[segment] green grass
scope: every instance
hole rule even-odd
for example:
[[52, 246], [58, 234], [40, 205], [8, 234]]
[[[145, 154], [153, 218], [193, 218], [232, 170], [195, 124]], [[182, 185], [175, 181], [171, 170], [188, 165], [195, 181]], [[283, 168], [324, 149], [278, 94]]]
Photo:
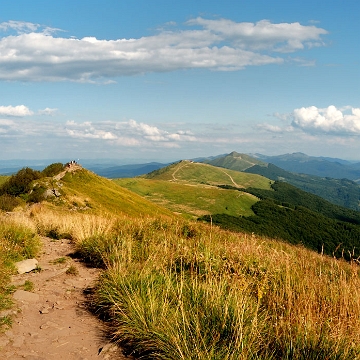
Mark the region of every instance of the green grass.
[[34, 286], [33, 282], [29, 281], [30, 280], [26, 280], [23, 286], [23, 290], [28, 291], [33, 291], [34, 287]]
[[21, 260], [34, 257], [38, 252], [40, 248], [40, 241], [34, 229], [26, 219], [19, 219], [0, 216], [0, 310], [10, 308], [12, 304], [11, 295], [13, 288], [9, 285], [10, 279], [10, 275], [15, 272], [14, 263]]
[[151, 179], [164, 180], [182, 183], [195, 184], [224, 185], [228, 185], [242, 187], [244, 188], [251, 187], [263, 189], [270, 189], [271, 180], [258, 175], [245, 173], [241, 172], [217, 167], [201, 163], [195, 163], [188, 161], [182, 161], [168, 167], [155, 171], [143, 177]]
[[77, 276], [79, 273], [79, 271], [76, 266], [72, 265], [66, 270], [66, 274], [68, 275]]
[[192, 217], [197, 217], [208, 214], [219, 213], [223, 213], [234, 216], [248, 216], [253, 215], [251, 207], [257, 200], [253, 195], [233, 190], [226, 190], [211, 186], [197, 185], [189, 185], [161, 180], [154, 180], [138, 178], [132, 179], [118, 179], [112, 180], [117, 184], [134, 192], [161, 206], [165, 207], [174, 212], [188, 215]]
[[69, 259], [68, 257], [61, 257], [56, 259], [55, 258], [52, 262], [51, 260], [51, 264], [57, 265], [58, 264], [62, 264], [66, 263]]

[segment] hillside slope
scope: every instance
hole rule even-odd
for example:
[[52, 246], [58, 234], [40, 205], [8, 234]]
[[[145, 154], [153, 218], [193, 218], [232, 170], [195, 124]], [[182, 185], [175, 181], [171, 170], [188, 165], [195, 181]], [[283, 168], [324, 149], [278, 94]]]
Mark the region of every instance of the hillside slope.
[[203, 215], [222, 212], [233, 216], [248, 216], [253, 214], [251, 207], [258, 199], [252, 195], [247, 193], [241, 193], [232, 189], [227, 189], [219, 188], [220, 185], [237, 188], [245, 188], [251, 186], [263, 189], [270, 189], [270, 181], [262, 176], [237, 172], [237, 171], [226, 170], [209, 165], [190, 161], [181, 161], [141, 177], [130, 179], [117, 179], [113, 181], [118, 184], [145, 197], [155, 203], [165, 207], [174, 212], [197, 218]]
[[220, 185], [229, 185], [241, 188], [252, 187], [265, 189], [269, 189], [270, 184], [268, 179], [262, 176], [252, 174], [248, 174], [228, 169], [224, 169], [208, 164], [192, 162], [194, 161], [183, 160], [179, 162], [158, 170], [152, 172], [142, 177], [149, 179], [171, 181], [176, 183], [199, 184], [203, 184], [215, 186]]
[[68, 172], [60, 180], [60, 191], [62, 195], [55, 203], [64, 205], [75, 210], [118, 214], [120, 213], [137, 216], [142, 215], [171, 215], [169, 211], [148, 201], [140, 196], [120, 186], [108, 179], [99, 176], [85, 169], [80, 169], [73, 172]]

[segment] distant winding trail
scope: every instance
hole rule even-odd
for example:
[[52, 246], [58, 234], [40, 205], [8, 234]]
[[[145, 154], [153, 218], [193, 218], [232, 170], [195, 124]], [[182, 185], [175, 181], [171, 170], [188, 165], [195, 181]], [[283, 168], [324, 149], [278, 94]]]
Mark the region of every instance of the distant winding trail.
[[232, 176], [225, 171], [221, 169], [222, 172], [228, 176], [233, 184], [234, 185], [237, 187], [239, 187], [239, 185], [233, 180]]
[[181, 165], [183, 166], [178, 166], [176, 170], [174, 170], [174, 172], [172, 174], [173, 181], [177, 181], [178, 180], [175, 175], [176, 175], [177, 172], [184, 167], [190, 163], [187, 162], [183, 164]]

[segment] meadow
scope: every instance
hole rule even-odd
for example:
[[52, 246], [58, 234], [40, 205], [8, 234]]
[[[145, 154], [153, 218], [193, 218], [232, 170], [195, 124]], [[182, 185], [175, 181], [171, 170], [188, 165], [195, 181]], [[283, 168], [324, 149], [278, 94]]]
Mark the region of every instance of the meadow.
[[360, 274], [358, 265], [317, 254], [299, 246], [293, 246], [267, 238], [229, 232], [207, 224], [196, 223], [179, 218], [160, 216], [135, 217], [123, 214], [119, 216], [57, 212], [45, 206], [33, 206], [25, 216], [16, 214], [11, 224], [18, 224], [20, 230], [25, 227], [33, 236], [56, 234], [60, 238], [64, 236], [72, 239], [76, 250], [85, 261], [104, 270], [95, 289], [93, 300], [97, 313], [109, 321], [113, 338], [143, 359], [355, 359], [360, 357]]

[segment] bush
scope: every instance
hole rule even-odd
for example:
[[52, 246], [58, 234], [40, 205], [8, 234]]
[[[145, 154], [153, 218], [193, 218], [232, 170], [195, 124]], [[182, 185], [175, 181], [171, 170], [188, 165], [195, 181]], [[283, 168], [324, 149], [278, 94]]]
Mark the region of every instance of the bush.
[[41, 186], [35, 186], [33, 190], [28, 197], [27, 202], [38, 203], [44, 200], [44, 194], [46, 190], [47, 189]]
[[27, 167], [20, 170], [16, 174], [11, 176], [9, 180], [4, 183], [0, 189], [0, 194], [6, 194], [14, 196], [18, 196], [22, 194], [27, 193], [31, 188], [31, 182], [38, 179], [42, 177], [40, 172]]
[[51, 164], [42, 170], [42, 175], [46, 177], [49, 177], [54, 176], [58, 174], [64, 170], [64, 164], [60, 163], [54, 163], [52, 164]]
[[18, 206], [22, 204], [22, 200], [13, 196], [6, 194], [4, 194], [0, 196], [0, 209], [6, 211], [11, 211]]

